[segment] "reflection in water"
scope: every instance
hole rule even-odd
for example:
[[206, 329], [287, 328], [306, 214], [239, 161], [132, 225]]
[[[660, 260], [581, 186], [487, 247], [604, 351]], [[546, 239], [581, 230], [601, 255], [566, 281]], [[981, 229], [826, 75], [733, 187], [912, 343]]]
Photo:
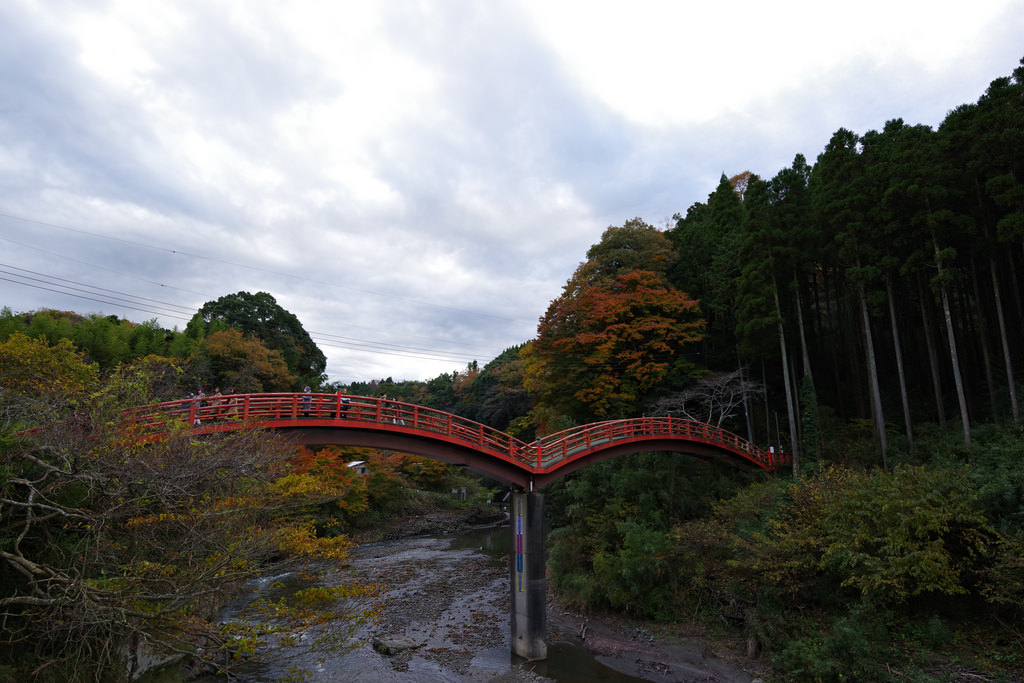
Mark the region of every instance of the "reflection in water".
[[534, 673], [562, 683], [626, 683], [644, 680], [620, 673], [601, 664], [594, 655], [583, 647], [573, 643], [559, 642], [548, 645], [548, 660], [527, 665]]
[[489, 557], [497, 559], [506, 559], [512, 547], [511, 527], [507, 525], [496, 526], [470, 530], [450, 537], [450, 550], [478, 550]]

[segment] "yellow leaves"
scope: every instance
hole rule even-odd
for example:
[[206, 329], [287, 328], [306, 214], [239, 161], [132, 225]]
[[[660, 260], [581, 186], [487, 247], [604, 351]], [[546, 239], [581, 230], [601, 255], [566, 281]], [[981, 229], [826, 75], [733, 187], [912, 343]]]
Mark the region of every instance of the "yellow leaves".
[[258, 339], [246, 337], [238, 329], [228, 329], [210, 334], [204, 341], [204, 350], [224, 386], [234, 386], [236, 390], [241, 392], [282, 391], [288, 390], [292, 383], [288, 367], [280, 352], [270, 349]]
[[87, 363], [69, 340], [62, 339], [52, 346], [42, 339], [34, 339], [17, 331], [0, 344], [0, 372], [5, 390], [21, 393], [48, 396], [56, 398], [67, 398], [81, 396], [93, 386], [98, 376], [98, 370], [95, 364]]
[[[360, 449], [329, 447], [314, 451], [308, 448], [298, 448], [291, 464], [291, 472], [277, 479], [273, 486], [274, 494], [292, 505], [331, 503], [348, 518], [368, 510], [367, 478], [354, 475], [347, 463], [352, 460], [373, 460], [375, 451], [364, 452]], [[382, 470], [376, 462], [372, 468], [375, 472]]]
[[334, 604], [347, 592], [344, 587], [313, 586], [293, 593], [292, 600], [300, 607], [308, 609], [324, 609]]
[[276, 480], [274, 486], [277, 493], [287, 498], [296, 498], [339, 497], [344, 495], [348, 490], [348, 486], [339, 484], [329, 478], [306, 473], [287, 475]]
[[352, 541], [345, 536], [337, 536], [329, 538], [318, 537], [313, 523], [311, 521], [287, 526], [280, 529], [277, 536], [277, 545], [280, 551], [292, 556], [309, 559], [328, 559], [342, 561], [347, 560], [349, 551], [354, 545]]
[[196, 514], [192, 513], [172, 512], [163, 512], [155, 514], [139, 516], [131, 518], [125, 521], [125, 527], [130, 528], [136, 527], [170, 523], [193, 523], [196, 519]]
[[171, 578], [178, 574], [179, 570], [175, 566], [147, 560], [140, 560], [125, 568], [125, 573], [131, 576], [149, 578]]
[[242, 494], [222, 497], [205, 501], [205, 507], [213, 512], [222, 513], [233, 511], [252, 511], [267, 507], [268, 503], [268, 498], [265, 493], [256, 491], [248, 494]]
[[90, 587], [105, 591], [115, 591], [122, 590], [127, 584], [126, 578], [119, 576], [102, 576], [104, 577], [86, 578], [85, 583]]

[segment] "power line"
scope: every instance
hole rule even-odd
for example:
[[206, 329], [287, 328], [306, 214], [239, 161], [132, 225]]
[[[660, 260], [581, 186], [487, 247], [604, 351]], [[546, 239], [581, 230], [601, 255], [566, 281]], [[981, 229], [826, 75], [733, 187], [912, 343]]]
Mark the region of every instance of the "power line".
[[368, 349], [356, 347], [339, 345], [321, 341], [319, 345], [335, 348], [339, 348], [359, 352], [371, 353], [375, 355], [388, 355], [446, 362], [458, 362], [465, 365], [480, 359], [466, 356], [457, 357], [452, 355], [442, 356], [434, 356], [423, 353], [407, 352], [379, 349]]
[[[99, 270], [103, 270], [118, 275], [163, 288], [167, 288], [198, 295], [203, 296], [202, 292], [190, 290], [143, 278], [104, 266], [67, 256], [63, 254], [14, 240], [7, 237], [0, 236], [1, 240], [17, 245], [21, 247], [34, 250], [45, 254], [77, 263]], [[6, 215], [0, 213], [0, 217]]]
[[[154, 313], [154, 311], [126, 304], [112, 302], [108, 300], [77, 294], [70, 292], [32, 284], [0, 276], [0, 280], [2, 280], [41, 290], [48, 291], [63, 295], [96, 302], [127, 309], [140, 311], [146, 313]], [[164, 317], [178, 317], [166, 313]], [[178, 318], [187, 322], [188, 318]]]
[[[171, 307], [182, 309], [187, 312], [187, 308], [176, 304], [138, 297], [118, 291], [101, 288], [0, 263], [0, 267], [11, 268], [38, 276], [32, 277], [0, 270], [0, 273], [23, 279], [17, 280], [0, 276], [1, 280], [41, 290], [151, 314], [178, 319], [187, 322], [193, 316], [183, 317], [179, 314], [156, 311], [137, 301], [127, 303], [119, 297], [97, 298], [107, 292]], [[456, 362], [466, 365], [483, 357], [496, 357], [501, 354], [483, 354], [477, 357], [473, 354], [399, 345], [311, 331], [309, 336], [321, 346], [376, 355], [396, 356], [443, 362]], [[569, 357], [546, 362], [550, 369], [562, 372], [589, 367], [589, 363], [582, 359]], [[692, 353], [654, 355], [648, 361], [667, 362], [701, 355]], [[629, 366], [629, 361], [612, 360], [601, 365], [622, 370]], [[97, 292], [61, 284], [66, 282], [97, 290]], [[29, 280], [64, 288], [55, 289], [23, 280]], [[59, 282], [49, 282], [41, 278], [50, 278]], [[69, 289], [86, 293], [77, 294]], [[111, 302], [111, 298], [120, 300]]]
[[[177, 304], [140, 297], [63, 278], [0, 263], [0, 267], [13, 269], [29, 275], [2, 270], [0, 272], [11, 277], [0, 276], [0, 280], [32, 288], [113, 306], [176, 319], [187, 322], [192, 318], [191, 309]], [[337, 336], [326, 333], [310, 333], [311, 338], [327, 347], [383, 355], [391, 355], [442, 361], [466, 363], [479, 359], [472, 354], [405, 346]], [[146, 308], [145, 302], [150, 302], [158, 305], [155, 311], [153, 306]], [[176, 312], [169, 309], [180, 309]]]
[[184, 256], [293, 279], [367, 295], [393, 299], [400, 299], [413, 303], [450, 311], [508, 321], [513, 319], [486, 312], [474, 311], [416, 299], [400, 295], [356, 288], [340, 284], [260, 267], [176, 249], [138, 242], [118, 237], [100, 234], [85, 230], [2, 212], [0, 216], [9, 219], [77, 233], [96, 238], [113, 241], [179, 256]]
[[[190, 313], [191, 309], [179, 305], [129, 294], [80, 282], [6, 264], [0, 262], [0, 267], [16, 270], [31, 275], [21, 275], [17, 273], [6, 272], [6, 274], [49, 284], [55, 284], [77, 291], [95, 290], [111, 294], [116, 299], [122, 300], [119, 296], [123, 296], [178, 309], [178, 311], [168, 312], [167, 315], [172, 315], [180, 313]], [[68, 286], [59, 283], [70, 283]], [[58, 282], [52, 283], [48, 282], [51, 280]]]
[[[389, 348], [397, 351], [414, 352], [421, 352], [436, 353], [456, 356], [459, 358], [463, 358], [474, 353], [472, 350], [456, 353], [445, 352], [427, 348], [401, 345], [384, 342], [378, 342], [336, 335], [328, 333], [309, 331], [310, 335], [332, 341], [336, 340], [340, 343], [372, 344], [381, 348]], [[478, 355], [482, 357], [487, 356], [497, 356], [497, 353], [480, 351]]]
[[[26, 248], [41, 252], [45, 254], [104, 271], [163, 288], [170, 289], [197, 295], [205, 299], [209, 299], [209, 295], [203, 292], [179, 287], [140, 277], [104, 266], [74, 258], [49, 250], [0, 236], [1, 240]], [[349, 323], [349, 326], [374, 332], [384, 332], [378, 329]], [[334, 336], [327, 333], [316, 333], [326, 337]], [[485, 356], [490, 352], [481, 352], [480, 356]], [[372, 343], [388, 344], [382, 342], [367, 342]], [[7, 214], [0, 213], [0, 216], [7, 216]], [[430, 341], [443, 341], [441, 340], [431, 339]], [[44, 276], [58, 279], [54, 276]], [[187, 309], [190, 314], [192, 309]]]

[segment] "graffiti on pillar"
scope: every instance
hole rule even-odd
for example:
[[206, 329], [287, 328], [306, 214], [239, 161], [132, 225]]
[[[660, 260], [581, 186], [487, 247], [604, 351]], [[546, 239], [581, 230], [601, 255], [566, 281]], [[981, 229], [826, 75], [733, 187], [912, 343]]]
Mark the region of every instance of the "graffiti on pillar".
[[524, 589], [524, 559], [523, 536], [524, 521], [523, 508], [524, 500], [522, 496], [516, 496], [514, 500], [515, 512], [515, 570], [516, 590], [521, 593]]

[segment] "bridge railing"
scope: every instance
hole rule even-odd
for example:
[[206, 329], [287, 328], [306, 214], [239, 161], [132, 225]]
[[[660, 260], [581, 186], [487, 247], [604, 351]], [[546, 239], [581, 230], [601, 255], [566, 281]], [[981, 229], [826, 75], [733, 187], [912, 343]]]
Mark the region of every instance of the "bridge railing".
[[224, 428], [234, 422], [261, 422], [287, 420], [307, 420], [306, 426], [321, 424], [320, 421], [335, 420], [388, 425], [389, 430], [427, 431], [469, 443], [531, 465], [534, 461], [533, 451], [523, 442], [503, 432], [474, 421], [441, 411], [395, 400], [333, 393], [289, 393], [239, 394], [182, 399], [139, 408], [129, 411], [129, 421], [149, 432], [166, 431], [171, 424], [182, 424], [213, 431]]
[[539, 441], [535, 459], [540, 467], [550, 465], [601, 444], [619, 440], [661, 436], [680, 437], [725, 447], [771, 468], [783, 463], [784, 457], [760, 448], [733, 433], [715, 426], [695, 421], [670, 417], [647, 417], [647, 418], [615, 420], [593, 423], [572, 428], [547, 436]]
[[652, 417], [605, 421], [571, 428], [528, 444], [494, 428], [442, 411], [395, 400], [334, 393], [287, 393], [241, 394], [177, 400], [130, 410], [128, 419], [147, 433], [167, 431], [172, 424], [187, 425], [207, 432], [233, 428], [233, 422], [258, 423], [300, 420], [302, 426], [328, 425], [333, 421], [383, 424], [390, 431], [425, 431], [444, 436], [521, 463], [528, 469], [549, 467], [580, 453], [609, 442], [663, 436], [687, 439], [724, 447], [769, 469], [789, 462], [788, 454], [766, 451], [731, 432], [705, 423], [670, 417]]

